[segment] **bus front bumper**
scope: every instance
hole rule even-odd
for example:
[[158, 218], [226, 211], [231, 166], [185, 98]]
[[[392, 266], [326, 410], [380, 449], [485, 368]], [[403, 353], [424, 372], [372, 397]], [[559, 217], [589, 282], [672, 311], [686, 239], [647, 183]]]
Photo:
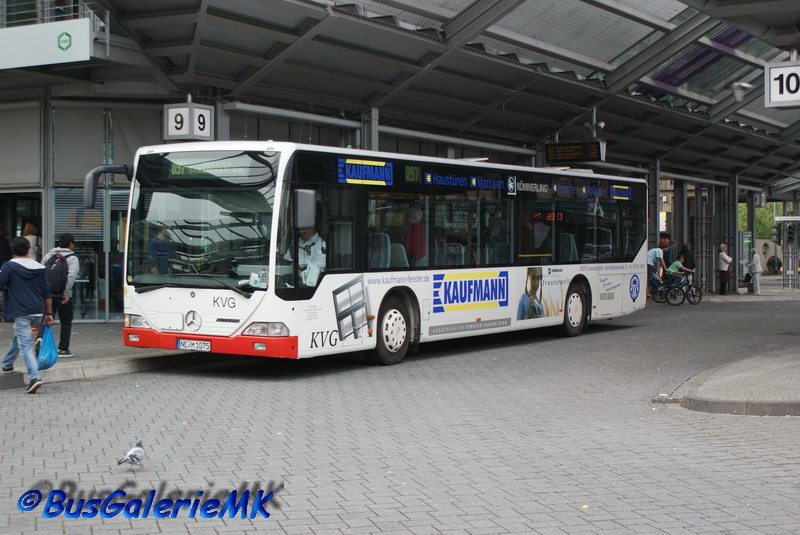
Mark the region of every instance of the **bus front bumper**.
[[123, 328], [123, 341], [125, 346], [144, 348], [152, 348], [209, 352], [219, 354], [241, 355], [286, 358], [296, 359], [298, 355], [298, 340], [296, 336], [278, 337], [238, 336], [229, 337], [194, 335], [179, 333], [160, 332], [148, 329]]

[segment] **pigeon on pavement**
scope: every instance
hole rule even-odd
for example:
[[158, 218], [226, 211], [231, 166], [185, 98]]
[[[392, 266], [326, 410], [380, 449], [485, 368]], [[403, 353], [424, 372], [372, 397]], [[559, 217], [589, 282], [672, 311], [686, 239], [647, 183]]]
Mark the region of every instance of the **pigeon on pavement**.
[[133, 470], [133, 465], [138, 465], [143, 468], [141, 461], [144, 457], [145, 453], [142, 447], [142, 442], [140, 439], [133, 448], [131, 448], [128, 452], [122, 459], [118, 460], [118, 465], [125, 463], [130, 464], [129, 471]]

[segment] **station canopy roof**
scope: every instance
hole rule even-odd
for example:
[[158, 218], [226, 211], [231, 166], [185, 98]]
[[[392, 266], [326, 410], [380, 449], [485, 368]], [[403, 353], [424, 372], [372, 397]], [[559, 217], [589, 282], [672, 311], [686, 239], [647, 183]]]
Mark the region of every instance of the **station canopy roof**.
[[[359, 0], [348, 3], [318, 0], [97, 0], [86, 3], [101, 21], [110, 21], [111, 53], [84, 64], [53, 65], [5, 71], [0, 79], [0, 100], [7, 101], [37, 89], [59, 98], [91, 96], [149, 99], [155, 92], [181, 103], [189, 91], [199, 103], [205, 97], [357, 120], [377, 107], [381, 125], [514, 147], [540, 148], [544, 142], [587, 140], [593, 110], [604, 127], [596, 134], [607, 142], [607, 161], [621, 166], [646, 167], [657, 161], [666, 174], [727, 180], [736, 174], [741, 185], [768, 189], [770, 199], [793, 199], [800, 186], [800, 108], [781, 109], [764, 107], [764, 64], [790, 60], [790, 48], [800, 46], [800, 1], [788, 0]], [[736, 83], [746, 91], [739, 102], [730, 87]]]

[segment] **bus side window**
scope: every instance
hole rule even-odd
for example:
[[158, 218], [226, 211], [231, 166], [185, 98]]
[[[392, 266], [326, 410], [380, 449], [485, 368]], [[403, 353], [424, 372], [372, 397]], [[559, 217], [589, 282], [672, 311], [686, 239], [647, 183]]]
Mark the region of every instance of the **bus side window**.
[[355, 223], [354, 216], [357, 212], [356, 207], [356, 191], [337, 188], [330, 188], [329, 193], [330, 217], [328, 238], [329, 260], [330, 270], [354, 270], [354, 231]]

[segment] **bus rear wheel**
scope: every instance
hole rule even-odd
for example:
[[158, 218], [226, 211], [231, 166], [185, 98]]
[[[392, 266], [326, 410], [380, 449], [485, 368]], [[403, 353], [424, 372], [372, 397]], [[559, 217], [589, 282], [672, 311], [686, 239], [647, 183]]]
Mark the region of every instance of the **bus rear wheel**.
[[402, 361], [406, 354], [410, 343], [411, 327], [407, 307], [401, 299], [390, 295], [382, 304], [378, 315], [377, 336], [376, 350], [368, 354], [367, 360], [371, 363], [379, 365], [393, 365]]
[[578, 285], [571, 285], [568, 290], [565, 301], [564, 314], [564, 321], [562, 326], [562, 330], [565, 335], [570, 337], [579, 335], [585, 328], [587, 319], [586, 306], [586, 298], [584, 293]]

